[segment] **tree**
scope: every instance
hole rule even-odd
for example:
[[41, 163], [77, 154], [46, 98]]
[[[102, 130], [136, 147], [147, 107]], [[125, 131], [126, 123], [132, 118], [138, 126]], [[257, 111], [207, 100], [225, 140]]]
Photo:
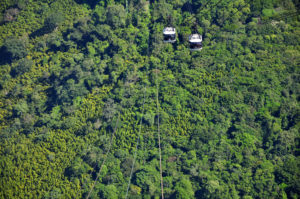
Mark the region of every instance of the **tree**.
[[22, 115], [27, 113], [29, 112], [29, 108], [27, 102], [25, 100], [21, 100], [19, 103], [14, 106], [14, 109], [13, 109], [16, 116], [22, 116]]
[[46, 199], [58, 199], [62, 197], [62, 194], [60, 189], [56, 188], [54, 188], [54, 189], [50, 191], [47, 193], [46, 194], [43, 198]]
[[4, 21], [6, 22], [10, 22], [16, 20], [16, 18], [20, 11], [18, 10], [20, 9], [15, 8], [11, 8], [7, 10], [6, 9], [4, 16]]
[[179, 182], [176, 183], [175, 190], [175, 198], [178, 199], [190, 199], [194, 198], [194, 193], [191, 182], [190, 181], [188, 178], [188, 177], [185, 176], [181, 178]]
[[26, 58], [20, 60], [18, 65], [16, 65], [18, 66], [14, 68], [11, 73], [12, 76], [20, 75], [26, 72], [28, 72], [33, 64], [33, 61]]
[[111, 29], [110, 26], [109, 26], [105, 24], [101, 25], [97, 25], [95, 28], [97, 35], [103, 40], [105, 40], [111, 37], [112, 33], [113, 34]]
[[70, 167], [66, 169], [66, 175], [68, 175], [68, 177], [78, 177], [83, 174], [88, 173], [89, 170], [91, 169], [88, 164], [85, 163], [82, 159], [78, 157], [79, 158], [77, 158], [73, 161], [71, 166]]
[[101, 198], [108, 199], [118, 198], [118, 189], [113, 185], [108, 185], [104, 187], [100, 187], [103, 188], [100, 192], [100, 194]]
[[288, 196], [288, 198], [297, 198], [297, 192], [299, 195], [300, 189], [299, 187], [300, 183], [299, 181], [300, 173], [299, 169], [300, 165], [300, 159], [291, 155], [288, 155], [285, 159], [284, 161], [280, 160], [280, 166], [276, 169], [275, 173], [276, 181], [280, 184], [286, 184], [285, 189], [286, 192]]
[[63, 13], [58, 12], [57, 13], [53, 13], [46, 18], [45, 20], [43, 29], [47, 32], [45, 33], [49, 33], [51, 32], [56, 28], [63, 22], [64, 18], [65, 17], [61, 14]]
[[9, 38], [7, 39], [6, 39], [3, 46], [5, 51], [12, 60], [20, 59], [25, 57], [28, 54], [24, 40], [19, 39], [15, 38]]
[[57, 88], [56, 89], [56, 93], [58, 97], [58, 99], [57, 99], [60, 104], [66, 103], [67, 104], [71, 104], [72, 101], [76, 99], [76, 97], [83, 96], [88, 93], [88, 91], [84, 85], [85, 84], [81, 83], [76, 84], [74, 79], [68, 79], [65, 83], [65, 84], [60, 86]]
[[106, 18], [107, 16], [107, 23], [113, 27], [113, 28], [117, 28], [122, 27], [125, 25], [126, 19], [126, 13], [124, 7], [121, 5], [112, 5], [107, 8]]
[[103, 109], [103, 115], [104, 119], [108, 122], [111, 122], [112, 118], [114, 117], [117, 112], [117, 106], [112, 99], [109, 98], [106, 103]]
[[159, 182], [160, 176], [159, 178], [159, 173], [156, 169], [151, 166], [145, 166], [143, 169], [139, 170], [135, 173], [135, 177], [133, 179], [136, 181], [132, 183], [136, 184], [138, 187], [142, 188], [143, 192], [146, 194], [148, 193], [153, 196], [154, 195], [158, 193], [159, 193], [159, 186], [160, 180]]

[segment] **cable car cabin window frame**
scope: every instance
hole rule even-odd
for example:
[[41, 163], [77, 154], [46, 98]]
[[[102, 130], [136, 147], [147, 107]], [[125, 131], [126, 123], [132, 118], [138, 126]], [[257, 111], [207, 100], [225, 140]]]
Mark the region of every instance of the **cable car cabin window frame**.
[[190, 49], [191, 51], [202, 50], [202, 42], [190, 42]]
[[163, 34], [163, 41], [167, 43], [172, 43], [176, 42], [176, 29], [173, 27], [166, 27], [165, 29], [164, 27]]

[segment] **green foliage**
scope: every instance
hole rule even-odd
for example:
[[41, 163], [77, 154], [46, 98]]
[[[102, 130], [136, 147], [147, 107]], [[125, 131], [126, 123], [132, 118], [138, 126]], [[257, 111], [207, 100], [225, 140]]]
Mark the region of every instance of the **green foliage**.
[[270, 17], [276, 12], [272, 9], [263, 9], [262, 11], [263, 15], [267, 17]]
[[44, 29], [49, 33], [51, 32], [63, 22], [64, 18], [64, 16], [59, 12], [55, 12], [57, 13], [53, 13], [48, 16], [47, 17], [45, 20], [44, 25]]
[[112, 6], [108, 6], [107, 9], [106, 15], [107, 23], [111, 26], [115, 28], [123, 27], [125, 24], [126, 17], [126, 13], [124, 7], [121, 5], [110, 5]]
[[182, 199], [186, 198], [187, 199], [194, 198], [194, 193], [191, 182], [190, 181], [190, 180], [185, 177], [186, 178], [182, 178], [179, 182], [176, 183], [175, 190], [175, 198], [178, 199]]
[[118, 192], [117, 188], [113, 185], [109, 185], [105, 187], [100, 193], [101, 198], [117, 198], [118, 196]]
[[24, 74], [26, 72], [30, 71], [31, 68], [33, 64], [33, 61], [26, 58], [22, 59], [21, 59], [18, 64], [12, 71], [13, 75], [12, 73], [12, 76]]
[[14, 38], [9, 38], [7, 39], [6, 39], [3, 46], [5, 51], [12, 60], [14, 60], [24, 58], [27, 54], [28, 53], [26, 48], [25, 41], [20, 39]]
[[[300, 55], [299, 18], [293, 17], [278, 20], [282, 15], [296, 10], [296, 1], [261, 0], [245, 1], [205, 1], [169, 0], [164, 2], [140, 1], [111, 0], [103, 1], [79, 0], [0, 1], [1, 17], [10, 18], [0, 25], [0, 198], [86, 198], [95, 180], [91, 198], [125, 198], [128, 180], [132, 171], [128, 198], [160, 198], [161, 186], [157, 127], [161, 136], [162, 170], [165, 198], [299, 198], [299, 71]], [[198, 52], [190, 52], [187, 39], [194, 27], [203, 35], [203, 50]], [[162, 42], [162, 30], [167, 24], [176, 27], [178, 39], [176, 43], [170, 44]], [[136, 161], [132, 170], [134, 157]]]

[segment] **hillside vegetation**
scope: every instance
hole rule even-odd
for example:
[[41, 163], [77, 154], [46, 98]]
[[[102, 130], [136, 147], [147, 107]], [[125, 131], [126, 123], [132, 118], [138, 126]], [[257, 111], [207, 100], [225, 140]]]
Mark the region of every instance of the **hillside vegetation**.
[[[109, 198], [125, 198], [131, 172], [133, 172], [127, 198], [161, 198], [160, 154], [159, 143], [160, 137], [164, 197], [180, 199], [199, 198], [284, 198], [300, 198], [300, 160], [299, 156], [300, 98], [300, 29], [299, 0], [161, 0], [157, 1], [131, 0], [1, 0], [0, 5], [0, 193], [0, 198]], [[188, 38], [196, 25], [197, 32], [203, 35], [203, 50], [195, 52], [189, 52]], [[173, 44], [163, 42], [162, 29], [170, 24], [177, 29], [177, 42]]]

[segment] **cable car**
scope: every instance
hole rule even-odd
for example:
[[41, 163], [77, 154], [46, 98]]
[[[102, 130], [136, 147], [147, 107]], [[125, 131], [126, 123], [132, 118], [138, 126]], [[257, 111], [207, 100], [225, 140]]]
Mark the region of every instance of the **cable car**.
[[190, 50], [193, 51], [198, 51], [202, 49], [202, 35], [198, 34], [192, 34], [189, 36]]
[[173, 27], [167, 27], [163, 29], [163, 36], [164, 42], [168, 43], [172, 43], [176, 42], [176, 29]]

